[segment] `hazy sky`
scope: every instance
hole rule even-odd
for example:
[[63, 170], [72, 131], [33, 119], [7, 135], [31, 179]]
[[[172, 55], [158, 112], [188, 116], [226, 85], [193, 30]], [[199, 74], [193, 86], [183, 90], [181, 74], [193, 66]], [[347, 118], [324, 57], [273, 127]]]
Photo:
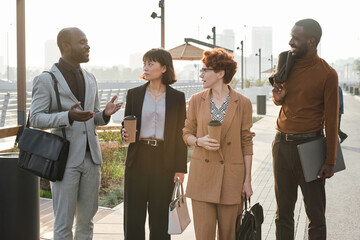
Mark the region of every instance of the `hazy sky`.
[[[215, 25], [219, 34], [224, 29], [234, 29], [237, 47], [246, 36], [247, 53], [251, 53], [251, 30], [253, 26], [273, 26], [273, 54], [276, 55], [281, 51], [289, 49], [288, 43], [291, 29], [296, 21], [305, 18], [314, 18], [321, 24], [323, 31], [321, 50], [321, 56], [330, 63], [339, 58], [360, 57], [360, 17], [358, 5], [358, 0], [302, 0], [298, 1], [276, 0], [165, 0], [165, 32], [166, 50], [184, 43], [184, 38], [195, 38], [206, 42], [206, 36], [212, 34], [211, 29]], [[136, 52], [144, 53], [151, 48], [160, 46], [160, 19], [153, 19], [149, 16], [154, 11], [161, 15], [157, 0], [66, 0], [26, 0], [26, 45], [27, 57], [26, 62], [28, 66], [44, 66], [44, 40], [56, 39], [57, 32], [63, 27], [76, 26], [83, 30], [88, 37], [90, 48], [90, 65], [112, 66], [121, 64], [128, 65], [129, 61], [129, 55]], [[16, 41], [16, 0], [0, 0], [0, 56], [4, 56], [4, 61], [6, 65], [7, 40], [7, 32], [9, 36], [10, 65], [16, 65], [15, 51]]]

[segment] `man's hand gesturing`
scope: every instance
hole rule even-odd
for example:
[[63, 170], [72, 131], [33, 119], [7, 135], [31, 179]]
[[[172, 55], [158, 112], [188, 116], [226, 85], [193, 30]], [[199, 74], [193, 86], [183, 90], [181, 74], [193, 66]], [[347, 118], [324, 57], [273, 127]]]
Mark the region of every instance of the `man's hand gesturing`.
[[83, 111], [79, 109], [78, 109], [81, 103], [79, 101], [78, 103], [72, 106], [69, 112], [70, 118], [73, 121], [85, 122], [94, 117], [95, 113], [91, 111]]
[[110, 101], [111, 102], [108, 102], [105, 108], [104, 114], [108, 117], [112, 115], [118, 111], [121, 107], [123, 103], [124, 102], [114, 103], [117, 98], [116, 94]]

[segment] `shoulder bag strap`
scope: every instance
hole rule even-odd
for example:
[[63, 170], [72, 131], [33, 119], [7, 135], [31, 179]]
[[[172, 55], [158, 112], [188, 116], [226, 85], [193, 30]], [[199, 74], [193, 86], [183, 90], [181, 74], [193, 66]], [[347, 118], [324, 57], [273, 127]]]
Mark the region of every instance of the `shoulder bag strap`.
[[[58, 108], [58, 112], [61, 112], [62, 111], [61, 107], [61, 103], [59, 95], [58, 86], [58, 81], [53, 73], [49, 71], [43, 71], [49, 73], [51, 75], [52, 79], [54, 82], [54, 90], [55, 88], [56, 97]], [[61, 128], [64, 140], [66, 140], [66, 135], [65, 128], [61, 127], [63, 128]]]

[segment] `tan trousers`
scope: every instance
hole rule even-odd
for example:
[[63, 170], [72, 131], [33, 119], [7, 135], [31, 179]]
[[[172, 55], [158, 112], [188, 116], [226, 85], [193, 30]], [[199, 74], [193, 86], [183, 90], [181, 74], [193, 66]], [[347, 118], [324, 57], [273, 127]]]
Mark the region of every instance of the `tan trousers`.
[[236, 205], [224, 205], [192, 200], [193, 218], [196, 240], [214, 240], [216, 232], [216, 224], [218, 228], [217, 239], [220, 240], [230, 240], [235, 239], [235, 224], [237, 215], [242, 212], [242, 204]]

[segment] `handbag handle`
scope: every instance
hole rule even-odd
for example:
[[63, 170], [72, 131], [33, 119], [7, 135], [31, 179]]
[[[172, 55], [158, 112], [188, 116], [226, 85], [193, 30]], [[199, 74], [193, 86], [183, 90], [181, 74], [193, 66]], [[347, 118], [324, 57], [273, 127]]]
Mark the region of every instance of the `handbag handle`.
[[173, 200], [181, 195], [183, 196], [184, 194], [183, 185], [181, 184], [180, 183], [178, 178], [177, 181], [175, 183], [174, 190], [173, 188], [172, 200]]
[[[247, 210], [248, 209], [247, 204], [247, 199], [245, 199], [245, 210]], [[249, 201], [249, 208], [251, 208], [251, 206], [250, 197], [248, 201]]]

